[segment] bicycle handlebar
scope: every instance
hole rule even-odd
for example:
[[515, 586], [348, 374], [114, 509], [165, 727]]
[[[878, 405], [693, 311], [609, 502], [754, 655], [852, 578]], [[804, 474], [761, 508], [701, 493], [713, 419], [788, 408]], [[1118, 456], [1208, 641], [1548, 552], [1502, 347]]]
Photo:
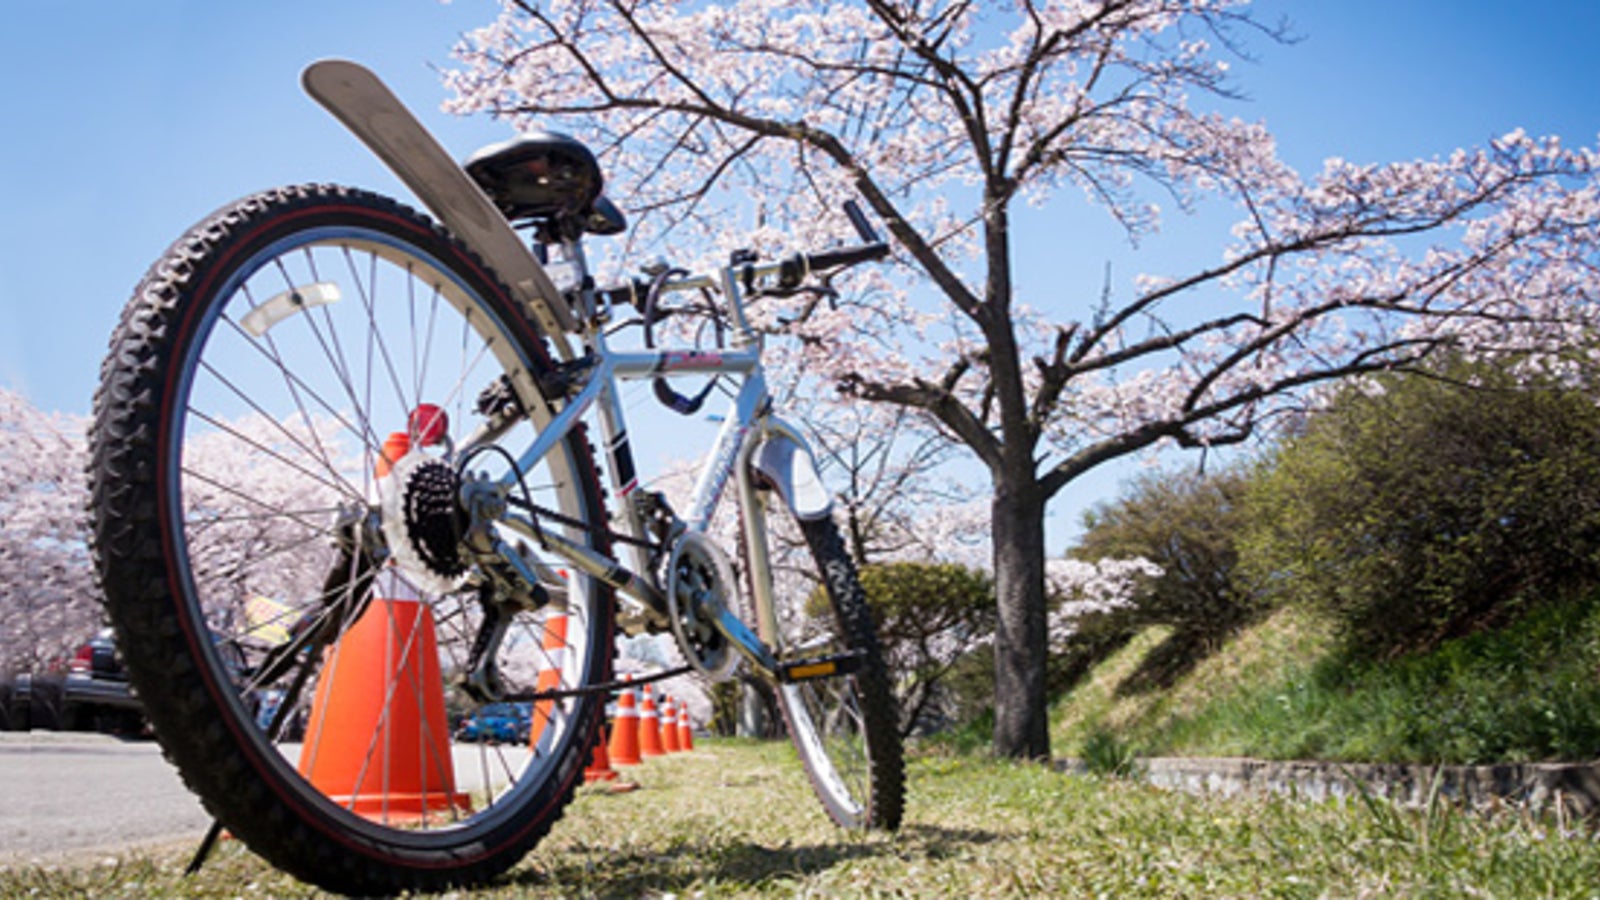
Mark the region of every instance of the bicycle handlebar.
[[[890, 247], [872, 228], [865, 215], [854, 201], [846, 201], [843, 209], [863, 241], [859, 245], [810, 253], [797, 253], [779, 260], [762, 263], [735, 263], [734, 267], [747, 286], [756, 279], [776, 275], [778, 289], [792, 291], [813, 273], [884, 259], [890, 255]], [[630, 305], [643, 312], [652, 286], [650, 281], [634, 279], [626, 283], [596, 290], [597, 300], [613, 306]], [[714, 288], [719, 284], [711, 275], [695, 275], [665, 281], [653, 287], [661, 292]]]
[[[750, 251], [736, 251], [724, 272], [732, 295], [728, 299], [737, 329], [748, 329], [743, 313], [743, 298], [760, 293], [783, 295], [805, 290], [803, 283], [814, 274], [887, 257], [891, 248], [875, 233], [859, 207], [851, 200], [843, 208], [862, 241], [860, 245], [810, 253], [799, 253], [761, 264]], [[594, 288], [594, 299], [607, 307], [629, 305], [641, 312], [646, 347], [653, 346], [653, 324], [665, 315], [658, 305], [662, 293], [699, 289], [709, 292], [719, 285], [710, 275], [690, 275], [686, 270], [664, 267], [646, 271], [652, 276], [648, 280], [634, 279], [612, 287]], [[676, 393], [664, 377], [655, 377], [652, 384], [658, 400], [672, 410], [688, 416], [696, 412], [718, 381], [714, 376], [693, 398]], [[723, 322], [712, 301], [711, 318], [717, 325], [719, 347], [723, 341]], [[757, 287], [757, 280], [776, 276], [776, 285]], [[816, 291], [825, 294], [833, 294], [825, 278]]]
[[843, 209], [863, 242], [858, 246], [809, 254], [800, 254], [795, 258], [802, 263], [806, 273], [838, 267], [846, 267], [865, 262], [883, 259], [889, 255], [890, 247], [877, 234], [856, 202], [846, 200]]

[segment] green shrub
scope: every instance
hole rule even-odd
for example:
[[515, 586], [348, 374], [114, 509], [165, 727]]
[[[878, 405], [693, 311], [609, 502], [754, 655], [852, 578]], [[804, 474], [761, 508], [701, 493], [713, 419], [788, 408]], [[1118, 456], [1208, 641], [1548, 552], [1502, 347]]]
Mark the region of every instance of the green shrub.
[[1600, 412], [1589, 397], [1548, 384], [1526, 385], [1494, 369], [1456, 364], [1437, 377], [1394, 376], [1342, 391], [1327, 410], [1311, 417], [1302, 434], [1284, 443], [1252, 482], [1240, 565], [1255, 585], [1278, 596], [1332, 612], [1344, 623], [1353, 648], [1379, 654], [1430, 648], [1444, 639], [1507, 623], [1531, 606], [1572, 596], [1600, 579]]
[[[985, 573], [952, 563], [897, 562], [862, 566], [860, 573], [862, 586], [877, 623], [886, 659], [894, 676], [903, 734], [914, 730], [937, 731], [969, 720], [993, 702], [993, 661], [987, 638], [993, 633], [996, 608], [992, 583]], [[826, 597], [819, 592], [808, 599], [808, 612], [816, 615], [825, 610]]]

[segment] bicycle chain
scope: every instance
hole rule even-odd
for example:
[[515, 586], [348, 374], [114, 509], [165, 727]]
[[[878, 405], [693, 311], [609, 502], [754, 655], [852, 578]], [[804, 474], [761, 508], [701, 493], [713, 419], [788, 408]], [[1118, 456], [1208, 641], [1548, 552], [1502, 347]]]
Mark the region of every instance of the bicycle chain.
[[603, 693], [608, 694], [614, 691], [653, 683], [693, 672], [693, 667], [685, 665], [674, 669], [670, 669], [640, 677], [632, 677], [581, 687], [565, 689], [538, 691], [527, 693], [508, 694], [502, 698], [504, 702], [533, 702], [550, 701], [586, 695]]
[[513, 496], [507, 498], [507, 504], [532, 514], [535, 518], [535, 527], [539, 518], [547, 519], [563, 525], [579, 529], [596, 536], [607, 535], [612, 542], [628, 544], [644, 548], [657, 555], [666, 551], [665, 543], [655, 542], [594, 525]]

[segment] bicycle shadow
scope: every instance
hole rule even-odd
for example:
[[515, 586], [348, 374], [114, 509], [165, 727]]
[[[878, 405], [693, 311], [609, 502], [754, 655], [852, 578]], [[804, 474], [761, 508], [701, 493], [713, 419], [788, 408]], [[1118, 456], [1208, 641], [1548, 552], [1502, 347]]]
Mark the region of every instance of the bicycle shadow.
[[500, 881], [500, 885], [576, 892], [586, 896], [635, 897], [679, 892], [695, 886], [718, 885], [729, 888], [781, 885], [860, 860], [892, 857], [907, 861], [936, 861], [955, 855], [970, 847], [999, 841], [1002, 836], [993, 832], [912, 823], [891, 836], [868, 836], [816, 844], [768, 846], [738, 841], [720, 846], [686, 845], [661, 852], [604, 852], [579, 858], [563, 857], [559, 862], [521, 868]]

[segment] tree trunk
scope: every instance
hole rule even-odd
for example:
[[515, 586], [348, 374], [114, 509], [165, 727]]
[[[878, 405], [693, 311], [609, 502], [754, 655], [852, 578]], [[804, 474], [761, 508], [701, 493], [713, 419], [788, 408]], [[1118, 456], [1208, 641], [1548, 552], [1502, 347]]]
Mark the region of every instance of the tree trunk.
[[997, 756], [1009, 758], [1045, 759], [1049, 757], [1046, 675], [1048, 644], [1044, 575], [1045, 547], [1043, 522], [1045, 502], [1038, 485], [1031, 483], [1019, 485], [997, 483], [992, 510], [995, 584], [998, 613], [995, 649], [995, 705], [994, 750]]

